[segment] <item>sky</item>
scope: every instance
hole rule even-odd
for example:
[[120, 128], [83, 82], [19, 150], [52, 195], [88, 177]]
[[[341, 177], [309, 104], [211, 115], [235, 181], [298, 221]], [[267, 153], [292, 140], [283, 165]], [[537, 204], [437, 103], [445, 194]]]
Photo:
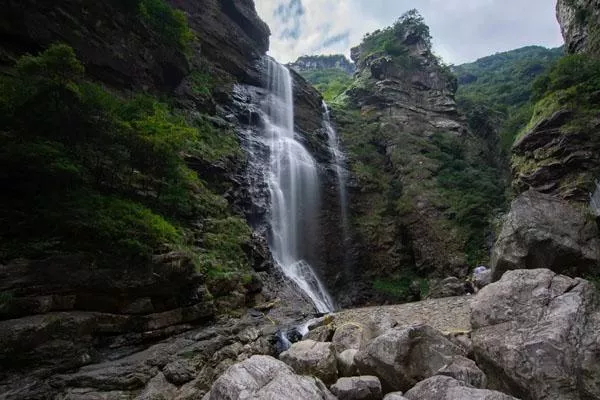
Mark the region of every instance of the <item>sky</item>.
[[258, 13], [271, 29], [271, 44], [269, 54], [281, 62], [291, 62], [303, 55], [324, 54], [345, 54], [349, 56], [350, 48], [359, 44], [364, 34], [391, 25], [406, 11], [415, 8], [421, 12], [430, 28], [433, 39], [434, 52], [450, 65], [469, 62], [488, 55], [529, 45], [541, 45], [547, 47], [557, 47], [564, 44], [555, 15], [555, 0], [255, 0]]

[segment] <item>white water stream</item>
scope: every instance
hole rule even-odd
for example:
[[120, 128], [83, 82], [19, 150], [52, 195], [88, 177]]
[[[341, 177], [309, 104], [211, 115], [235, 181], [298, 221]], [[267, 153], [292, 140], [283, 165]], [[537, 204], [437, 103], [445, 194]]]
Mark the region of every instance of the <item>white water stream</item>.
[[270, 150], [270, 160], [266, 177], [271, 198], [270, 218], [271, 232], [270, 245], [275, 261], [282, 269], [285, 275], [299, 286], [310, 298], [319, 312], [323, 313], [333, 311], [334, 307], [333, 301], [311, 266], [306, 260], [308, 250], [306, 244], [313, 240], [310, 236], [318, 224], [319, 204], [319, 182], [316, 161], [300, 142], [296, 140], [294, 132], [294, 112], [292, 79], [289, 70], [271, 59], [267, 59], [267, 82], [268, 96], [262, 105], [264, 124], [265, 143]]

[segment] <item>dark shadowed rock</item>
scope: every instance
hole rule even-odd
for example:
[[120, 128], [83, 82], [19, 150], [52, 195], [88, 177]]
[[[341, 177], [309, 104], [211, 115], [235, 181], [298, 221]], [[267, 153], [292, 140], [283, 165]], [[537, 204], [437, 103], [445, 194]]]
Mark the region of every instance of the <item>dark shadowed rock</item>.
[[380, 400], [383, 398], [381, 384], [378, 378], [373, 376], [359, 376], [361, 377], [342, 378], [337, 381], [331, 388], [332, 393], [340, 400]]
[[444, 298], [448, 297], [461, 296], [466, 294], [465, 285], [465, 281], [455, 277], [449, 277], [434, 283], [431, 287], [429, 292], [428, 297], [433, 299], [438, 298]]
[[441, 376], [435, 376], [419, 383], [404, 395], [409, 400], [501, 400], [519, 400], [511, 396], [495, 391], [471, 388], [465, 385], [464, 383], [449, 377]]
[[574, 400], [600, 398], [600, 342], [598, 334], [600, 330], [600, 311], [597, 292], [589, 282], [560, 275], [546, 269], [520, 270], [507, 272], [501, 280], [482, 289], [472, 303], [472, 316], [474, 353], [479, 366], [487, 373], [490, 387], [523, 398], [535, 400], [549, 399]]
[[560, 199], [530, 190], [520, 195], [513, 203], [493, 250], [491, 267], [493, 280], [498, 280], [505, 271], [518, 269], [548, 268], [556, 272], [577, 275], [583, 275], [596, 270], [600, 261], [600, 238], [595, 221], [587, 216], [583, 210]]

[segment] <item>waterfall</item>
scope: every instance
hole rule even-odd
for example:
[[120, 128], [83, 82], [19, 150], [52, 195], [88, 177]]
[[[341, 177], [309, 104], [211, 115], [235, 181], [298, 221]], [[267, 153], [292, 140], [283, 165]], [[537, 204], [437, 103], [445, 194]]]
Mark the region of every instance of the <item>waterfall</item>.
[[265, 174], [270, 196], [270, 221], [271, 231], [269, 243], [274, 259], [286, 276], [298, 285], [310, 298], [319, 312], [329, 312], [334, 309], [333, 302], [326, 289], [307, 260], [310, 254], [310, 243], [316, 237], [314, 233], [318, 226], [319, 202], [319, 192], [320, 188], [316, 161], [300, 142], [296, 140], [294, 132], [294, 112], [292, 78], [288, 69], [267, 57], [267, 84], [268, 94], [262, 105], [265, 143], [269, 150], [270, 158]]
[[[331, 122], [329, 109], [326, 103], [323, 100], [324, 116], [324, 124], [328, 137], [328, 143], [335, 165], [340, 203], [340, 217], [342, 232], [342, 238], [344, 245], [348, 244], [350, 240], [349, 234], [348, 215], [347, 176], [345, 168], [345, 158], [343, 153], [340, 148], [339, 141], [337, 134]], [[345, 267], [348, 267], [348, 255], [345, 251]]]

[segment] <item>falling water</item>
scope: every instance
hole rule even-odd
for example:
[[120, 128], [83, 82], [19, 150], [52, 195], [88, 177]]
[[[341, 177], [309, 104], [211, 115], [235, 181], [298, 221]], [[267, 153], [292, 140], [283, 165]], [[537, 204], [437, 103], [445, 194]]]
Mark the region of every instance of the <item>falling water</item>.
[[298, 285], [311, 299], [319, 312], [328, 312], [334, 309], [333, 303], [324, 286], [307, 261], [310, 250], [306, 244], [311, 242], [314, 230], [318, 223], [319, 201], [319, 185], [316, 162], [307, 150], [294, 138], [294, 117], [292, 79], [289, 70], [271, 59], [267, 59], [268, 69], [267, 75], [268, 95], [262, 106], [266, 140], [270, 153], [270, 164], [266, 175], [271, 199], [270, 219], [271, 229], [270, 245], [275, 261], [282, 269], [285, 275]]
[[349, 240], [348, 211], [348, 207], [347, 184], [346, 186], [347, 177], [345, 167], [345, 158], [343, 153], [340, 148], [339, 142], [336, 131], [331, 123], [329, 108], [325, 102], [323, 102], [324, 114], [324, 123], [328, 136], [328, 142], [335, 164], [340, 202], [340, 214], [342, 233], [342, 238], [345, 244], [347, 244]]

